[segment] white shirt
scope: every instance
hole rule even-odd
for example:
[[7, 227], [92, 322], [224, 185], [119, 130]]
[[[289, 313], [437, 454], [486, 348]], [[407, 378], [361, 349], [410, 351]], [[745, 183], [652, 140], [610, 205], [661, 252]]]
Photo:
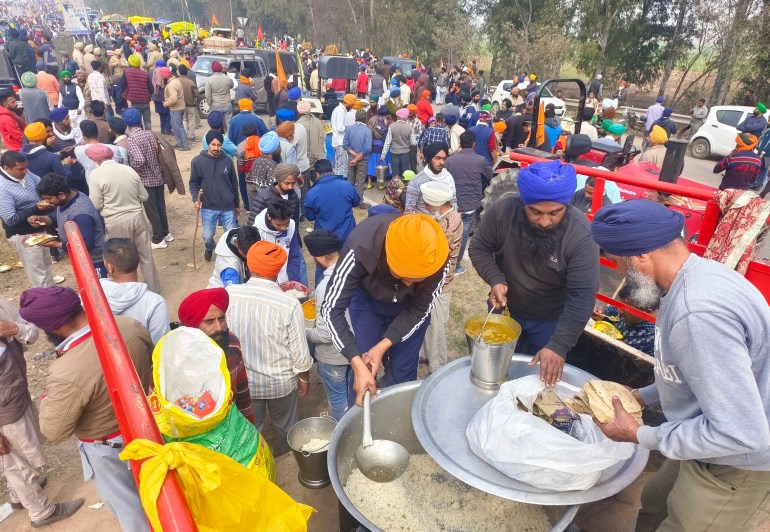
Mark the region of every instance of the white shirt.
[[102, 73], [94, 70], [87, 78], [87, 83], [91, 93], [91, 101], [101, 101], [105, 103], [105, 105], [109, 105], [110, 101], [108, 93], [105, 79]]
[[347, 110], [343, 103], [340, 103], [334, 110], [331, 116], [332, 138], [332, 147], [339, 147], [343, 145], [345, 128], [345, 118], [347, 114]]
[[308, 134], [304, 125], [295, 122], [295, 129], [293, 139], [293, 144], [296, 151], [297, 165], [301, 173], [310, 169], [310, 164], [308, 154]]
[[297, 388], [297, 375], [310, 369], [313, 361], [310, 356], [305, 334], [304, 317], [300, 303], [296, 298], [284, 293], [274, 281], [252, 277], [246, 283], [226, 287], [231, 299], [227, 312], [227, 322], [232, 332], [240, 339], [243, 358], [247, 373], [251, 399], [273, 399], [285, 397]]
[[411, 90], [409, 86], [405, 82], [404, 84], [400, 86], [401, 93], [400, 98], [402, 102], [406, 102], [407, 106], [410, 102], [411, 98]]

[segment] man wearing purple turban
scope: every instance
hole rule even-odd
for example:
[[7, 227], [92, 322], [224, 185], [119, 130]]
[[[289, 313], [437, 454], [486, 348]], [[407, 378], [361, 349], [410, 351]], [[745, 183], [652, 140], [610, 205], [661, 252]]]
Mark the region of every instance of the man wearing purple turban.
[[[142, 532], [150, 530], [130, 467], [118, 457], [124, 444], [104, 377], [86, 314], [77, 293], [72, 289], [63, 287], [30, 288], [21, 294], [19, 315], [47, 333], [50, 339], [58, 343], [56, 349], [58, 358], [49, 366], [47, 379], [39, 410], [40, 432], [51, 442], [63, 442], [75, 434], [84, 470], [84, 480], [92, 480], [101, 499], [116, 517], [122, 530]], [[152, 382], [151, 359], [153, 344], [148, 331], [138, 322], [128, 317], [116, 316], [115, 321], [143, 388], [147, 390]]]
[[591, 227], [593, 237], [625, 276], [635, 304], [643, 309], [660, 300], [656, 328], [654, 384], [632, 392], [642, 406], [659, 404], [667, 421], [657, 426], [640, 425], [623, 407], [618, 398], [613, 398], [615, 419], [599, 427], [612, 440], [634, 442], [664, 455], [667, 459], [646, 485], [641, 496], [642, 506], [636, 523], [636, 531], [671, 530], [750, 530], [766, 521], [770, 476], [770, 307], [760, 291], [741, 275], [723, 264], [693, 255], [681, 235], [684, 216], [650, 200], [638, 199], [604, 207], [597, 212]]
[[478, 273], [491, 287], [489, 303], [500, 310], [507, 307], [511, 316], [523, 327], [518, 349], [533, 356], [530, 365], [540, 363], [540, 376], [547, 386], [554, 386], [561, 377], [566, 354], [576, 343], [592, 313], [599, 282], [599, 247], [592, 241], [588, 221], [580, 211], [568, 204], [576, 189], [575, 167], [556, 161], [532, 164], [520, 170], [518, 176], [519, 194], [501, 199], [487, 209], [469, 246], [469, 255]]

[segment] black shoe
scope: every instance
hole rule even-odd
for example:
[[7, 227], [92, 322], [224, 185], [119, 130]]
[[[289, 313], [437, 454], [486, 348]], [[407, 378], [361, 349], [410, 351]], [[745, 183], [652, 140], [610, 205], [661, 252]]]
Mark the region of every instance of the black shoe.
[[34, 528], [40, 528], [64, 519], [70, 516], [80, 509], [84, 503], [84, 499], [83, 498], [61, 503], [56, 503], [54, 512], [47, 518], [37, 521], [32, 521], [30, 525]]
[[213, 250], [205, 250], [204, 255], [204, 257], [205, 261], [210, 262], [212, 258]]

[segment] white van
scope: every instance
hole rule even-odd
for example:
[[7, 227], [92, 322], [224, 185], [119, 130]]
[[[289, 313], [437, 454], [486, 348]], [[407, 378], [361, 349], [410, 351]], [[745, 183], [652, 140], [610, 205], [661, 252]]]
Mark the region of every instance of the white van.
[[[514, 86], [514, 80], [503, 80], [495, 87], [491, 98], [492, 108], [492, 114], [494, 117], [502, 107], [503, 100], [509, 97], [510, 93]], [[545, 105], [554, 104], [556, 116], [561, 116], [565, 113], [566, 107], [564, 101], [554, 96], [547, 87], [541, 92], [541, 100]], [[521, 91], [521, 95], [525, 100], [527, 95], [526, 91]], [[487, 95], [482, 95], [483, 99]]]
[[[698, 159], [704, 159], [710, 156], [717, 156], [722, 157], [728, 155], [735, 147], [735, 138], [739, 132], [736, 127], [754, 112], [755, 108], [746, 106], [715, 106], [710, 109], [705, 122], [696, 133], [692, 136], [689, 148], [692, 156]], [[770, 115], [770, 110], [764, 116]]]

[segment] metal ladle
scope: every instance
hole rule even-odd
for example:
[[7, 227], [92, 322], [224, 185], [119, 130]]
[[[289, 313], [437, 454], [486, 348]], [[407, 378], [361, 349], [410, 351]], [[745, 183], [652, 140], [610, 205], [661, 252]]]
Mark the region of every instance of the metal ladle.
[[476, 339], [478, 341], [483, 341], [481, 340], [482, 338], [483, 332], [489, 319], [495, 310], [497, 306], [493, 306], [483, 323], [479, 333]]
[[367, 389], [364, 396], [363, 431], [363, 442], [356, 450], [355, 457], [359, 470], [368, 478], [376, 482], [390, 482], [400, 477], [407, 468], [409, 461], [409, 453], [401, 444], [388, 440], [373, 440], [371, 430], [371, 395]]

